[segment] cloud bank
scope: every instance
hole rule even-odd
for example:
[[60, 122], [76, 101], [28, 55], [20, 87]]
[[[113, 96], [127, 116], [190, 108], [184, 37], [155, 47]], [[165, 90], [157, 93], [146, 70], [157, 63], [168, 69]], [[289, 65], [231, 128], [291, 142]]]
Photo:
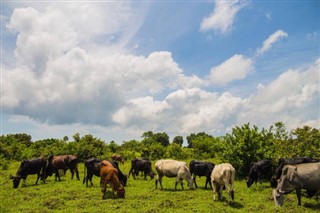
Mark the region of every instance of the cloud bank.
[[[72, 127], [95, 131], [103, 131], [107, 129], [125, 134], [139, 134], [149, 130], [170, 132], [176, 134], [186, 134], [202, 131], [217, 134], [223, 134], [235, 125], [251, 122], [258, 125], [267, 126], [279, 120], [290, 123], [290, 127], [312, 124], [319, 128], [319, 118], [314, 116], [318, 112], [320, 86], [319, 82], [320, 58], [311, 65], [302, 69], [289, 69], [266, 85], [257, 81], [257, 90], [247, 97], [238, 97], [227, 91], [217, 92], [208, 87], [213, 86], [223, 87], [236, 80], [244, 80], [251, 73], [259, 70], [254, 65], [256, 59], [240, 54], [235, 54], [218, 65], [212, 67], [204, 78], [194, 75], [187, 75], [169, 51], [154, 51], [147, 55], [136, 55], [127, 50], [126, 46], [141, 24], [141, 18], [133, 6], [125, 3], [117, 4], [107, 4], [108, 8], [115, 7], [110, 11], [121, 11], [117, 13], [106, 13], [100, 4], [66, 4], [62, 9], [54, 4], [41, 9], [27, 8], [15, 9], [6, 28], [16, 36], [16, 46], [14, 52], [15, 66], [3, 65], [2, 74], [2, 93], [1, 100], [3, 113], [34, 121], [43, 129]], [[217, 1], [214, 12], [202, 21], [202, 30], [214, 29], [224, 33], [231, 30], [237, 12], [247, 4], [241, 1]], [[275, 42], [288, 36], [284, 31], [278, 30], [267, 38], [256, 52], [261, 55], [269, 50]], [[76, 6], [78, 13], [89, 10], [91, 15], [90, 25], [86, 16], [69, 16]]]

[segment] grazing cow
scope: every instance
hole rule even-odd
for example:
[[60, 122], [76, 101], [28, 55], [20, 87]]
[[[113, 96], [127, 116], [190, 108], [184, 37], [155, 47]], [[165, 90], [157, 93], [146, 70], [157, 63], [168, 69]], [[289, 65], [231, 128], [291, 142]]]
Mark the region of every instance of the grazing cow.
[[270, 160], [263, 160], [256, 162], [251, 165], [250, 171], [246, 180], [247, 187], [249, 188], [253, 183], [257, 184], [257, 181], [260, 180], [260, 184], [262, 183], [261, 180], [264, 177], [270, 180], [270, 179], [272, 175], [272, 161]]
[[211, 182], [210, 179], [211, 174], [213, 169], [215, 165], [216, 164], [214, 164], [210, 162], [205, 162], [197, 160], [192, 160], [189, 165], [191, 175], [193, 175], [193, 179], [194, 181], [195, 187], [198, 187], [196, 183], [196, 176], [205, 176], [206, 178], [206, 182], [205, 187], [207, 190], [207, 186], [208, 182], [211, 188], [212, 188]]
[[45, 159], [41, 157], [40, 158], [36, 158], [29, 160], [24, 160], [22, 161], [18, 170], [15, 177], [11, 175], [10, 177], [13, 181], [13, 188], [17, 188], [19, 186], [21, 178], [22, 180], [23, 178], [25, 184], [27, 176], [31, 174], [38, 174], [37, 179], [35, 184], [37, 184], [40, 176], [44, 183], [45, 183], [44, 175], [46, 164], [47, 163]]
[[275, 172], [275, 173], [274, 177], [273, 175], [270, 182], [272, 188], [276, 188], [277, 186], [278, 181], [282, 173], [282, 168], [286, 165], [293, 165], [305, 163], [315, 163], [320, 161], [318, 159], [314, 159], [309, 157], [293, 157], [295, 158], [283, 159], [285, 158], [280, 158], [278, 164], [278, 166]]
[[289, 193], [295, 189], [298, 200], [298, 205], [301, 205], [301, 189], [306, 189], [308, 197], [311, 197], [316, 194], [320, 192], [320, 162], [316, 163], [310, 163], [291, 165], [287, 165], [283, 167], [282, 174], [279, 181], [277, 188], [275, 189], [273, 193], [276, 205], [278, 206], [282, 206], [284, 202], [283, 195]]
[[108, 184], [111, 186], [113, 195], [114, 197], [114, 192], [116, 192], [118, 198], [124, 198], [125, 196], [125, 190], [123, 186], [121, 184], [118, 178], [118, 171], [109, 161], [103, 160], [100, 165], [100, 182], [102, 189], [103, 196], [102, 199], [106, 198], [105, 197], [106, 189]]
[[218, 192], [218, 199], [221, 200], [222, 196], [222, 190], [224, 186], [228, 191], [228, 203], [230, 203], [230, 197], [234, 202], [234, 186], [235, 174], [235, 170], [231, 164], [227, 163], [221, 163], [223, 164], [216, 165], [213, 170], [211, 174], [211, 179], [213, 190], [214, 195], [213, 197], [215, 201], [216, 199], [216, 192]]
[[75, 172], [78, 180], [80, 180], [79, 176], [78, 167], [78, 160], [77, 156], [73, 155], [63, 155], [61, 156], [50, 156], [48, 160], [48, 164], [46, 170], [46, 177], [49, 176], [51, 176], [54, 172], [55, 174], [55, 180], [57, 180], [57, 177], [59, 181], [61, 181], [60, 177], [59, 172], [60, 169], [64, 171], [64, 172], [69, 169], [72, 175], [71, 179], [73, 179], [74, 175], [74, 171]]
[[152, 169], [151, 162], [150, 160], [146, 159], [136, 159], [138, 158], [131, 160], [131, 168], [128, 175], [129, 177], [131, 173], [132, 173], [134, 180], [135, 178], [135, 177], [140, 171], [144, 173], [144, 177], [145, 181], [147, 179], [147, 175], [149, 175], [152, 180], [154, 177], [154, 173]]
[[[91, 185], [92, 186], [93, 186], [92, 179], [93, 175], [100, 177], [100, 164], [102, 160], [96, 158], [92, 158], [85, 161], [84, 172], [84, 174], [83, 185], [86, 181], [86, 185], [88, 188], [88, 181], [90, 181]], [[109, 161], [118, 171], [118, 178], [123, 186], [126, 186], [127, 180], [127, 175], [123, 174], [120, 169], [118, 163], [113, 161]]]
[[119, 163], [124, 164], [124, 158], [119, 154], [113, 154], [112, 156], [112, 160], [117, 162], [121, 162]]
[[159, 160], [155, 163], [155, 167], [156, 169], [158, 174], [155, 183], [156, 189], [159, 180], [160, 184], [162, 190], [163, 189], [162, 184], [162, 177], [165, 176], [170, 178], [172, 177], [176, 177], [175, 187], [175, 191], [176, 190], [178, 182], [180, 182], [182, 189], [184, 189], [183, 186], [182, 179], [186, 180], [191, 190], [192, 188], [193, 190], [193, 180], [191, 176], [190, 172], [185, 162], [181, 162], [174, 160], [165, 160], [161, 159], [163, 160]]

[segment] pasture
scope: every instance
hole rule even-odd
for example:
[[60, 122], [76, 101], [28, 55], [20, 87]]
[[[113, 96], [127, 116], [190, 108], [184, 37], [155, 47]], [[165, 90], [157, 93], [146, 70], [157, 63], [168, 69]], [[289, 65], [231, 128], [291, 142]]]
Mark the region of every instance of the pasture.
[[[297, 206], [297, 199], [294, 193], [285, 196], [285, 202], [283, 207], [276, 207], [272, 198], [272, 190], [269, 182], [264, 182], [261, 187], [260, 184], [247, 189], [245, 180], [236, 178], [235, 187], [235, 202], [229, 206], [226, 201], [227, 197], [227, 192], [223, 191], [223, 201], [213, 201], [213, 194], [211, 189], [204, 189], [205, 177], [197, 178], [198, 189], [190, 190], [184, 180], [184, 188], [183, 192], [179, 184], [174, 192], [174, 187], [175, 179], [164, 177], [163, 182], [164, 191], [155, 188], [155, 180], [150, 180], [150, 177], [146, 180], [139, 176], [135, 181], [131, 175], [128, 180], [128, 184], [125, 188], [126, 192], [126, 199], [113, 199], [109, 193], [110, 197], [102, 201], [102, 195], [99, 184], [100, 179], [94, 175], [93, 179], [94, 187], [87, 188], [82, 183], [84, 166], [83, 162], [79, 164], [80, 180], [71, 180], [71, 175], [69, 170], [66, 175], [61, 177], [62, 181], [60, 182], [54, 180], [54, 176], [48, 177], [45, 185], [40, 180], [38, 185], [35, 185], [36, 175], [31, 175], [27, 177], [26, 186], [22, 186], [22, 181], [17, 189], [13, 189], [12, 180], [9, 179], [10, 174], [14, 175], [19, 167], [20, 162], [11, 163], [8, 170], [0, 170], [0, 212], [39, 212], [43, 213], [50, 212], [125, 212], [136, 212], [146, 213], [159, 212], [275, 212], [319, 212], [320, 208], [320, 202], [317, 203], [314, 198], [310, 199], [302, 197], [302, 206]], [[129, 161], [119, 167], [124, 173], [128, 174], [131, 164]], [[154, 161], [152, 167], [154, 171]]]

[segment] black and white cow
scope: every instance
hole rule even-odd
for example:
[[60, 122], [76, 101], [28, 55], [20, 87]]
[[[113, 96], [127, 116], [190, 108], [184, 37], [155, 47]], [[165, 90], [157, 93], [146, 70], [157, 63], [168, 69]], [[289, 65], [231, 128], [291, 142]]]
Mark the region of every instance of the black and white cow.
[[10, 177], [13, 181], [13, 187], [16, 188], [19, 186], [21, 178], [22, 180], [23, 178], [25, 184], [27, 176], [31, 174], [37, 174], [38, 176], [35, 184], [37, 184], [39, 179], [41, 178], [45, 184], [45, 181], [44, 174], [47, 162], [43, 157], [39, 157], [41, 158], [36, 158], [29, 160], [24, 160], [22, 161], [18, 170], [15, 177], [11, 175]]
[[193, 175], [193, 179], [194, 181], [195, 187], [198, 187], [196, 183], [196, 176], [200, 176], [198, 177], [204, 176], [206, 177], [206, 181], [205, 188], [207, 188], [207, 186], [208, 182], [210, 186], [212, 189], [211, 180], [211, 174], [214, 167], [216, 165], [210, 162], [206, 162], [198, 160], [192, 160], [189, 165], [189, 167], [191, 175]]
[[320, 192], [320, 162], [316, 163], [310, 163], [291, 165], [287, 165], [283, 167], [282, 173], [280, 177], [279, 182], [277, 188], [273, 192], [274, 199], [277, 206], [282, 206], [284, 202], [284, 198], [283, 195], [295, 190], [298, 200], [298, 205], [301, 205], [301, 189], [305, 189], [307, 192], [307, 196], [310, 197]]
[[250, 171], [246, 180], [247, 187], [249, 188], [253, 183], [257, 183], [257, 181], [260, 181], [260, 184], [263, 177], [268, 179], [269, 181], [272, 176], [272, 161], [270, 160], [263, 160], [256, 162], [251, 165]]

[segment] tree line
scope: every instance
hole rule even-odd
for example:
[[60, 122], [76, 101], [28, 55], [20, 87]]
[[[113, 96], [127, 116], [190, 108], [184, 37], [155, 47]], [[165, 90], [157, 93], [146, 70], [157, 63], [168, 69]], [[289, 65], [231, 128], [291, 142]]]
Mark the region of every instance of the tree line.
[[66, 135], [63, 139], [45, 139], [36, 141], [32, 141], [32, 137], [26, 133], [18, 134], [10, 134], [0, 136], [0, 168], [4, 169], [8, 168], [9, 161], [20, 161], [24, 159], [30, 159], [34, 157], [54, 155], [75, 154], [82, 161], [91, 157], [95, 157], [103, 159], [111, 159], [112, 153], [119, 153], [127, 160], [143, 157], [153, 160], [164, 158], [180, 159], [183, 160], [192, 159], [209, 160], [215, 163], [228, 162], [232, 164], [236, 169], [238, 175], [243, 176], [247, 174], [250, 168], [250, 163], [265, 159], [270, 159], [276, 164], [280, 158], [289, 158], [297, 156], [308, 156], [314, 158], [320, 159], [320, 129], [306, 126], [287, 131], [283, 122], [277, 122], [268, 128], [264, 128], [260, 129], [256, 126], [249, 123], [234, 127], [231, 132], [223, 136], [213, 136], [204, 132], [192, 133], [186, 137], [187, 142], [187, 146], [183, 146], [184, 141], [182, 136], [175, 136], [171, 142], [167, 133], [155, 133], [151, 131], [146, 132], [141, 136], [141, 140], [135, 140], [123, 141], [121, 145], [113, 141], [106, 142], [89, 134], [82, 136], [78, 133], [74, 134], [71, 141]]

